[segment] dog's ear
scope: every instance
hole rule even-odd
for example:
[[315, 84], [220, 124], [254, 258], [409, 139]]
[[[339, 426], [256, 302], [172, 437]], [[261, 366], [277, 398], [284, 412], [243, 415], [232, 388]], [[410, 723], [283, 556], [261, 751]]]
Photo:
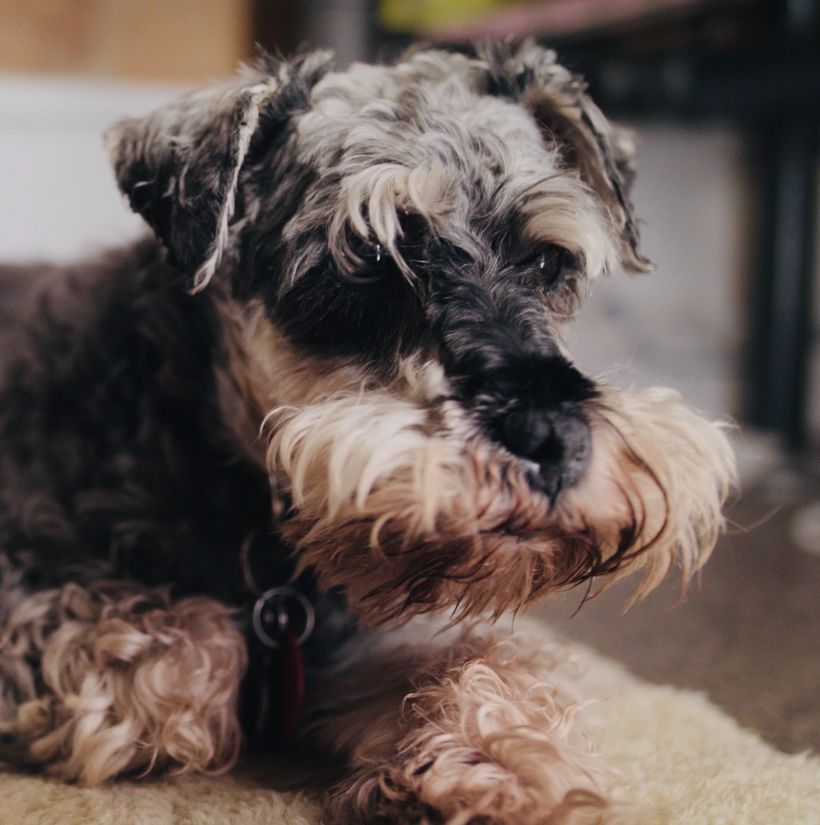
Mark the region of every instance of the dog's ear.
[[329, 69], [331, 53], [315, 51], [287, 63], [265, 55], [229, 83], [194, 92], [142, 118], [125, 119], [107, 131], [105, 139], [120, 189], [127, 197], [132, 208], [144, 218], [168, 250], [169, 262], [187, 277], [193, 292], [205, 287], [215, 271], [227, 241], [230, 221], [234, 215], [239, 175], [256, 132], [264, 125], [266, 133], [279, 121], [284, 122], [295, 107], [306, 104], [309, 88]]
[[620, 240], [621, 263], [628, 272], [647, 272], [653, 266], [639, 251], [639, 232], [629, 194], [634, 174], [634, 145], [630, 132], [610, 124], [586, 92], [586, 82], [557, 63], [555, 53], [529, 40], [520, 44], [502, 43], [487, 44], [476, 47], [476, 52], [488, 65], [488, 92], [514, 98], [533, 114], [547, 137], [557, 143], [567, 163], [578, 170], [583, 179], [595, 190], [606, 208]]

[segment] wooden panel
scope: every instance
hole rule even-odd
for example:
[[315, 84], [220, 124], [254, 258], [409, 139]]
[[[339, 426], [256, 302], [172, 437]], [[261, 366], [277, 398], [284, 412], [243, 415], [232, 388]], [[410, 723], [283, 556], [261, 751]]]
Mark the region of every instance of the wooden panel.
[[91, 40], [94, 19], [97, 12], [98, 0], [9, 0], [0, 0], [0, 69], [9, 71], [35, 71], [70, 72], [83, 70], [93, 47]]
[[101, 3], [98, 19], [98, 45], [95, 68], [107, 74], [163, 80], [206, 80], [233, 72], [239, 60], [249, 53], [251, 44], [249, 2], [242, 0], [111, 0]]
[[251, 51], [251, 0], [78, 0], [0, 0], [0, 70], [85, 73], [153, 80], [202, 81], [232, 73], [239, 61]]

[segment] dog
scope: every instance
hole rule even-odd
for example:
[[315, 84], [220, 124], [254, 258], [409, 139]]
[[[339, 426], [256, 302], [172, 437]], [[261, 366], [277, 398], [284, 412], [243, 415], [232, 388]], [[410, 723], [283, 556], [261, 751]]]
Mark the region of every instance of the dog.
[[721, 509], [733, 484], [733, 457], [722, 427], [699, 416], [667, 389], [617, 391], [580, 372], [561, 337], [589, 283], [609, 272], [649, 270], [629, 196], [634, 152], [631, 135], [607, 122], [579, 79], [560, 65], [553, 52], [529, 41], [450, 51], [420, 46], [391, 65], [356, 65], [337, 73], [325, 52], [306, 52], [290, 60], [263, 55], [227, 83], [195, 92], [143, 118], [123, 120], [105, 135], [119, 188], [153, 234], [96, 260], [66, 267], [2, 268], [4, 361], [0, 408], [0, 757], [84, 785], [153, 772], [223, 771], [234, 764], [243, 742], [334, 755], [345, 768], [327, 801], [327, 821], [467, 825], [614, 821], [620, 814], [612, 775], [572, 721], [577, 707], [557, 651], [493, 622], [553, 591], [642, 571], [636, 598], [651, 590], [674, 565], [686, 580], [706, 560], [724, 525]]

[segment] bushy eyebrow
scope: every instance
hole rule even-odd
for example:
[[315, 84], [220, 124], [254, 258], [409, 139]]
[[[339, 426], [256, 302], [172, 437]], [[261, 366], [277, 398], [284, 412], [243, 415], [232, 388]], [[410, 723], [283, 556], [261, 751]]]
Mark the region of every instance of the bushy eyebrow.
[[373, 240], [381, 244], [392, 257], [409, 281], [413, 278], [412, 269], [404, 259], [400, 246], [403, 232], [400, 213], [409, 212], [422, 216], [430, 226], [440, 222], [450, 206], [451, 181], [445, 171], [432, 164], [410, 167], [398, 163], [384, 162], [367, 167], [343, 179], [338, 208], [334, 211], [329, 228], [330, 248], [334, 258], [341, 268], [355, 268], [359, 263], [349, 243], [352, 237], [357, 236], [365, 241]]

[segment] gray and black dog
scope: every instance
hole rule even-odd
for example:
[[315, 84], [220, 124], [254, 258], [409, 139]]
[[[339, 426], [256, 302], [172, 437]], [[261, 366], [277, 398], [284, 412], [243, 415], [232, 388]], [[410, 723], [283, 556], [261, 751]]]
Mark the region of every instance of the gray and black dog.
[[325, 52], [286, 61], [263, 56], [231, 82], [189, 95], [144, 118], [120, 122], [106, 137], [119, 186], [155, 235], [76, 267], [1, 269], [4, 361], [0, 403], [0, 754], [7, 760], [90, 785], [124, 774], [222, 770], [234, 763], [242, 741], [263, 740], [336, 754], [347, 768], [328, 800], [328, 822], [534, 824], [614, 821], [610, 775], [571, 724], [572, 693], [548, 648], [493, 626], [493, 620], [559, 588], [643, 568], [639, 594], [651, 589], [675, 563], [686, 577], [706, 559], [724, 523], [720, 511], [733, 477], [733, 458], [720, 427], [691, 412], [669, 390], [614, 391], [580, 373], [567, 354], [560, 335], [590, 280], [617, 269], [645, 271], [629, 196], [633, 150], [628, 134], [612, 126], [552, 52], [528, 41], [455, 52], [420, 48], [389, 67], [362, 64], [335, 73]]

